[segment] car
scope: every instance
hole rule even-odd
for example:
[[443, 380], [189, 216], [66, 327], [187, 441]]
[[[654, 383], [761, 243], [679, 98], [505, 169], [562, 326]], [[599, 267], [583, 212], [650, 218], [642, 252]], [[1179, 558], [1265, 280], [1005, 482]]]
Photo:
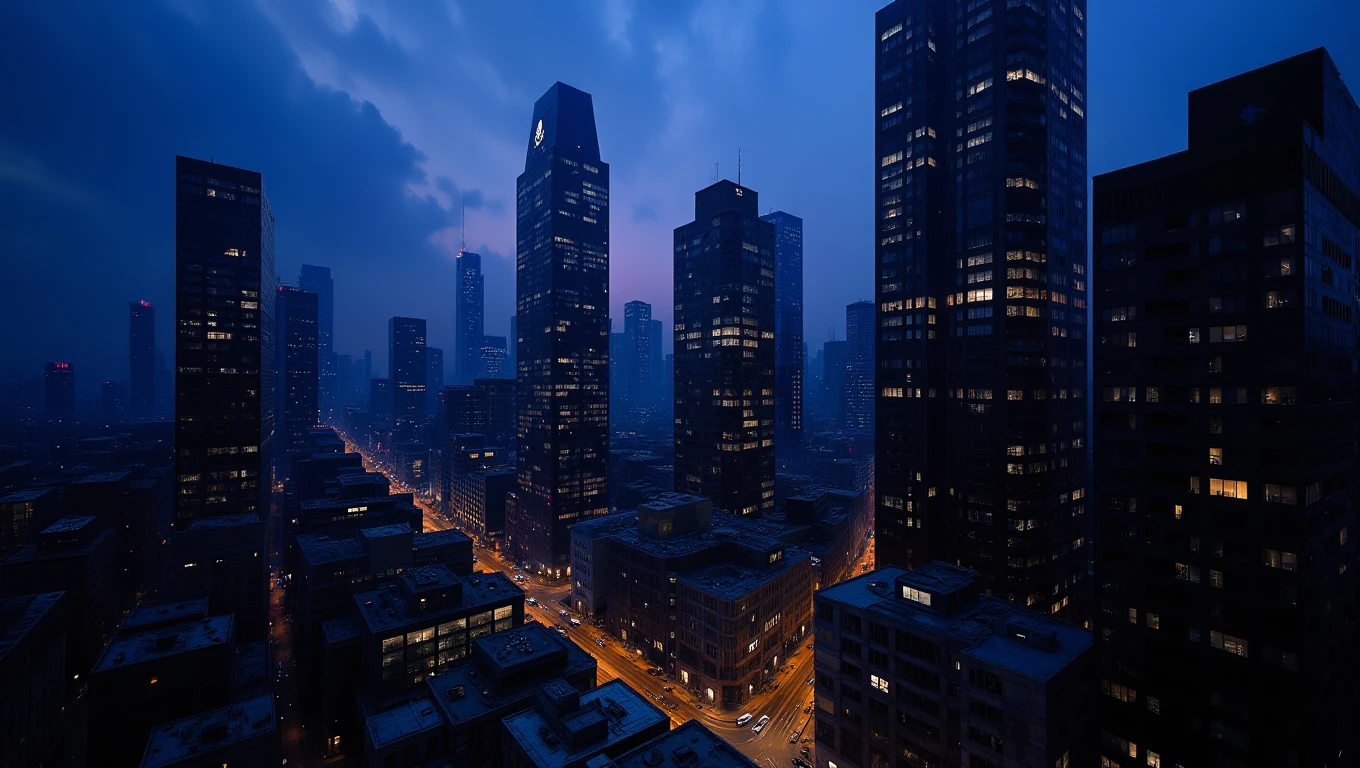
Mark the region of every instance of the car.
[[813, 708], [813, 704], [808, 704], [803, 710], [804, 714], [807, 714], [811, 712]]
[[563, 617], [567, 617], [571, 614], [566, 610], [559, 610], [559, 615]]
[[672, 686], [664, 686], [662, 690], [664, 691], [662, 692], [670, 693], [674, 691], [674, 687]]
[[789, 742], [787, 743], [793, 744], [797, 742], [799, 735], [797, 731], [790, 732]]
[[526, 603], [531, 606], [537, 605], [536, 599], [532, 597], [528, 597], [526, 600]]
[[792, 764], [797, 768], [812, 768], [811, 764], [800, 758], [796, 757], [792, 759]]
[[756, 733], [760, 733], [770, 720], [770, 716], [765, 715], [758, 720], [755, 726], [753, 726], [751, 730]]
[[581, 620], [574, 618], [569, 618], [568, 620], [572, 627], [577, 627], [581, 626]]
[[599, 647], [604, 648], [605, 646], [605, 641], [603, 637], [597, 637], [595, 641]]
[[811, 677], [807, 679], [805, 684], [810, 685], [814, 684], [815, 677]]
[[737, 718], [735, 722], [737, 726], [744, 726], [753, 719], [753, 715], [749, 713], [746, 713], [741, 716]]
[[810, 750], [807, 746], [800, 749], [800, 757], [806, 758], [810, 757]]

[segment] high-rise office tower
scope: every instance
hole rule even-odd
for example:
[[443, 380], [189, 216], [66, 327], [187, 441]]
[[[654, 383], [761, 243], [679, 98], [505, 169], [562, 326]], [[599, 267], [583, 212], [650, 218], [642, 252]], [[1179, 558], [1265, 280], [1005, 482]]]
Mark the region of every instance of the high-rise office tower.
[[176, 369], [175, 382], [177, 521], [185, 525], [194, 518], [269, 513], [273, 463], [275, 375], [274, 306], [276, 295], [274, 256], [274, 221], [259, 173], [184, 157], [176, 157]]
[[828, 340], [823, 347], [823, 361], [824, 365], [823, 384], [823, 411], [833, 429], [841, 429], [845, 427], [847, 366], [848, 355], [847, 344], [844, 340]]
[[654, 410], [658, 409], [670, 398], [672, 383], [669, 378], [663, 376], [665, 364], [663, 352], [664, 325], [660, 320], [653, 318], [650, 324], [650, 339], [649, 362], [650, 366], [647, 375], [647, 386], [651, 400], [651, 406]]
[[507, 370], [504, 374], [510, 378], [517, 378], [517, 359], [518, 337], [517, 329], [518, 325], [517, 316], [513, 315], [509, 319], [510, 327], [510, 333], [507, 340], [507, 358], [506, 360]]
[[479, 254], [461, 250], [456, 258], [454, 380], [457, 384], [469, 384], [481, 374], [480, 360], [484, 328], [484, 278], [481, 271], [481, 258]]
[[845, 423], [846, 430], [870, 434], [874, 430], [875, 372], [876, 308], [874, 302], [865, 300], [851, 303], [846, 308]]
[[444, 385], [444, 358], [442, 349], [427, 346], [426, 350], [427, 366], [426, 389], [426, 414], [435, 414], [437, 410], [438, 396]]
[[47, 422], [69, 422], [74, 418], [75, 408], [74, 379], [74, 368], [67, 362], [50, 362], [45, 365], [44, 394], [44, 414]]
[[499, 378], [507, 376], [507, 339], [503, 336], [483, 336], [478, 357], [480, 371], [479, 378]]
[[408, 432], [425, 421], [427, 363], [426, 358], [426, 320], [416, 318], [394, 317], [389, 320], [389, 376], [392, 392], [392, 427], [399, 432]]
[[938, 558], [978, 570], [980, 587], [997, 596], [1077, 620], [1085, 616], [1087, 458], [1085, 445], [1086, 419], [1086, 3], [897, 0], [877, 12], [875, 39], [875, 232], [878, 320], [876, 404], [876, 546], [880, 564], [915, 567]]
[[342, 404], [338, 402], [340, 396], [339, 371], [335, 357], [333, 336], [334, 322], [334, 284], [329, 267], [303, 264], [300, 270], [298, 287], [317, 296], [317, 348], [319, 387], [319, 396], [318, 400], [323, 422], [329, 422]]
[[123, 422], [126, 408], [126, 391], [123, 383], [106, 380], [101, 383], [101, 415], [103, 422], [107, 425], [115, 425]]
[[577, 520], [608, 512], [607, 471], [609, 410], [609, 166], [601, 161], [591, 95], [558, 82], [537, 101], [529, 128], [525, 169], [517, 181], [517, 331], [521, 339], [517, 348], [518, 466], [519, 491], [512, 520], [507, 519], [507, 542], [523, 557], [558, 576], [569, 563], [569, 526]]
[[1112, 763], [1161, 766], [1255, 765], [1338, 766], [1354, 763], [1357, 682], [1356, 639], [1357, 372], [1356, 257], [1360, 242], [1360, 111], [1325, 50], [1319, 49], [1190, 92], [1188, 150], [1096, 177], [1094, 181], [1095, 347], [1095, 578], [1103, 753]]
[[739, 515], [761, 515], [774, 511], [775, 313], [775, 225], [759, 218], [757, 192], [723, 179], [695, 194], [695, 220], [674, 230], [675, 375], [674, 478], [676, 492], [708, 496], [715, 507]]
[[[276, 381], [276, 445], [280, 457], [292, 455], [308, 445], [308, 431], [318, 424], [320, 410], [319, 405], [320, 371], [319, 351], [319, 295], [299, 288], [283, 285], [278, 288], [276, 300], [276, 359], [278, 371]], [[290, 462], [280, 462], [278, 467], [280, 478], [292, 469]]]
[[145, 420], [153, 418], [156, 414], [155, 357], [155, 310], [149, 302], [142, 300], [129, 304], [129, 385], [130, 415], [133, 420]]
[[394, 399], [391, 379], [385, 378], [369, 378], [367, 387], [369, 407], [369, 411], [376, 426], [384, 426], [389, 428], [392, 426], [393, 406]]
[[634, 429], [641, 424], [648, 409], [652, 343], [652, 308], [650, 304], [640, 301], [633, 301], [625, 304], [621, 379], [626, 423]]
[[803, 222], [801, 218], [778, 210], [760, 218], [775, 225], [775, 283], [776, 305], [775, 334], [775, 430], [776, 450], [781, 462], [798, 457], [802, 445], [804, 394], [803, 245]]

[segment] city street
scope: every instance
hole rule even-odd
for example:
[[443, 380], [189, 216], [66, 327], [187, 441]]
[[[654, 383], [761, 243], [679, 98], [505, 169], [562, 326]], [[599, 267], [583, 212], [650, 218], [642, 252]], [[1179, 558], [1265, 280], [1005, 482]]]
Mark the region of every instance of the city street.
[[[812, 713], [808, 709], [813, 703], [813, 686], [807, 683], [813, 676], [813, 655], [811, 638], [791, 656], [769, 686], [758, 692], [740, 711], [724, 710], [702, 704], [696, 696], [669, 677], [648, 675], [649, 664], [637, 654], [626, 651], [621, 643], [574, 613], [560, 614], [568, 608], [560, 602], [569, 594], [569, 584], [548, 582], [537, 576], [521, 572], [494, 549], [474, 545], [475, 570], [502, 572], [513, 579], [520, 574], [529, 578], [516, 582], [538, 605], [526, 606], [526, 621], [531, 619], [559, 629], [598, 661], [598, 684], [620, 678], [670, 714], [673, 728], [690, 719], [698, 719], [764, 768], [788, 767], [804, 746], [813, 749]], [[448, 530], [456, 527], [415, 494], [415, 501], [422, 510], [425, 530]], [[873, 548], [871, 540], [855, 565], [855, 575], [873, 568]], [[759, 734], [751, 729], [766, 714], [771, 718]], [[735, 720], [746, 712], [753, 716], [750, 722], [738, 727]], [[365, 456], [363, 465], [371, 471], [384, 471]], [[410, 492], [389, 476], [394, 492]], [[571, 626], [568, 616], [582, 620], [581, 626]], [[347, 443], [350, 451], [358, 452], [353, 443]]]

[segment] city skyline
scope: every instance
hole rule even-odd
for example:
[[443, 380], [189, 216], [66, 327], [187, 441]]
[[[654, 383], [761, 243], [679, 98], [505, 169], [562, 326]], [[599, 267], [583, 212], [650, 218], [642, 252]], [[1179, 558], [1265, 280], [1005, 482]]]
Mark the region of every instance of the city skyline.
[[[10, 8], [16, 43], [1, 54], [9, 65], [36, 47], [57, 53], [49, 81], [77, 97], [126, 101], [94, 136], [83, 120], [69, 119], [60, 131], [49, 130], [66, 106], [17, 114], [0, 131], [8, 157], [28, 156], [0, 176], [0, 192], [21, 225], [3, 236], [35, 257], [4, 263], [5, 282], [36, 287], [0, 310], [7, 326], [29, 317], [37, 332], [15, 340], [14, 353], [0, 361], [0, 381], [40, 378], [43, 363], [58, 358], [79, 368], [77, 401], [91, 401], [101, 380], [127, 381], [126, 330], [118, 307], [142, 298], [159, 307], [156, 334], [163, 348], [173, 336], [172, 236], [158, 182], [174, 151], [269, 173], [281, 221], [278, 273], [289, 281], [303, 262], [332, 266], [337, 304], [357, 309], [335, 316], [334, 350], [357, 357], [371, 349], [377, 371], [386, 368], [386, 318], [399, 314], [429, 319], [432, 346], [453, 350], [452, 327], [441, 303], [452, 289], [462, 193], [467, 190], [469, 248], [485, 255], [489, 334], [506, 335], [513, 293], [513, 189], [520, 115], [546, 80], [563, 78], [595, 93], [602, 135], [617, 150], [619, 215], [610, 234], [621, 250], [612, 273], [610, 316], [620, 318], [626, 301], [645, 300], [669, 323], [669, 281], [665, 274], [670, 230], [688, 220], [689, 192], [711, 181], [716, 161], [723, 176], [734, 178], [739, 147], [747, 180], [765, 193], [768, 204], [806, 220], [806, 279], [805, 336], [814, 349], [833, 329], [843, 338], [843, 306], [870, 295], [872, 276], [870, 201], [858, 174], [872, 137], [869, 113], [873, 2], [843, 13], [795, 4], [781, 15], [772, 7], [654, 11], [638, 8], [629, 14], [564, 18], [558, 9], [525, 19], [527, 36], [565, 25], [600, 45], [582, 62], [551, 46], [530, 65], [507, 52], [476, 46], [465, 65], [483, 74], [470, 91], [440, 77], [418, 87], [448, 93], [447, 103], [486, 114], [467, 141], [454, 141], [405, 106], [413, 96], [391, 77], [421, 63], [412, 20], [358, 7], [350, 16], [305, 5], [273, 17], [248, 9], [210, 8], [195, 18], [161, 8], [125, 9], [145, 16], [112, 16], [111, 7], [93, 6], [83, 18], [56, 22], [37, 6]], [[1222, 0], [1188, 9], [1185, 26], [1158, 23], [1174, 6], [1091, 3], [1092, 81], [1090, 172], [1100, 173], [1180, 149], [1185, 138], [1170, 127], [1185, 114], [1179, 93], [1326, 44], [1344, 76], [1360, 69], [1360, 50], [1340, 32], [1360, 22], [1360, 10], [1335, 0], [1310, 4], [1284, 17], [1226, 11], [1240, 5]], [[168, 74], [129, 65], [112, 90], [96, 96], [84, 81], [90, 54], [70, 47], [84, 35], [136, 22], [154, 40], [195, 40], [194, 46], [167, 45], [164, 60], [228, 93], [244, 93], [276, 113], [329, 138], [287, 164], [257, 126], [226, 128], [215, 120], [185, 119], [204, 108], [196, 101], [152, 132], [122, 117], [153, 106], [124, 87], [151, 94], [185, 86]], [[739, 90], [713, 81], [716, 63], [698, 65], [717, 45], [743, 43], [751, 52], [735, 53], [774, 77], [770, 93], [740, 95], [787, 105], [805, 70], [788, 59], [812, 28], [842, 55], [832, 74], [847, 87], [820, 111], [837, 117], [802, 120], [786, 106], [753, 110], [740, 131], [716, 117]], [[189, 51], [213, 48], [223, 34], [258, 36], [273, 74], [264, 78], [261, 62], [204, 71]], [[307, 178], [331, 179], [335, 152], [372, 158], [350, 169], [364, 213], [335, 203]], [[87, 227], [37, 233], [43, 216], [19, 216], [54, 204], [81, 205], [100, 221], [99, 235]], [[96, 191], [102, 179], [117, 177], [131, 187], [136, 198], [162, 201], [148, 210], [129, 210]], [[508, 20], [476, 7], [457, 21], [459, 38], [483, 28], [506, 32]], [[87, 334], [62, 321], [48, 287], [65, 281]], [[780, 167], [792, 146], [819, 146], [813, 174]], [[691, 104], [702, 93], [715, 101], [686, 130], [678, 104], [668, 106], [665, 96]], [[72, 164], [57, 141], [89, 146], [93, 163]], [[1150, 45], [1166, 53], [1137, 73], [1124, 67]], [[600, 76], [603, 64], [642, 63], [617, 83]], [[1212, 21], [1219, 35], [1183, 45], [1185, 30]], [[656, 142], [679, 132], [659, 177]], [[7, 84], [19, 102], [39, 97], [30, 82]], [[795, 37], [755, 34], [772, 16]], [[110, 253], [121, 256], [88, 263], [81, 251]], [[647, 178], [669, 178], [662, 190], [637, 186]], [[300, 82], [301, 91], [279, 92], [279, 80]], [[424, 35], [453, 23], [435, 18]], [[114, 46], [132, 46], [131, 39], [113, 35]], [[315, 143], [291, 137], [278, 145]], [[1235, 39], [1260, 41], [1240, 48]]]

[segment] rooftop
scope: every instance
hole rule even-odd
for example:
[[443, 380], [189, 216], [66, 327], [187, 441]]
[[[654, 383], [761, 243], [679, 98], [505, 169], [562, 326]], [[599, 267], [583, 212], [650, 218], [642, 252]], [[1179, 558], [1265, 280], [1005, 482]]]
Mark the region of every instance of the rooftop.
[[415, 549], [426, 549], [439, 546], [459, 544], [463, 542], [471, 542], [470, 538], [460, 530], [452, 529], [422, 532], [415, 532], [413, 544]]
[[677, 575], [677, 583], [682, 583], [723, 600], [731, 600], [749, 593], [786, 572], [796, 564], [810, 559], [807, 553], [795, 549], [786, 551], [786, 556], [776, 565], [764, 570], [759, 570], [731, 563], [716, 563], [689, 573]]
[[322, 629], [326, 644], [333, 644], [358, 637], [359, 631], [359, 626], [355, 618], [351, 615], [323, 622]]
[[734, 747], [697, 720], [689, 720], [671, 731], [650, 740], [644, 744], [619, 756], [612, 761], [613, 768], [710, 768], [755, 768], [756, 764], [746, 757]]
[[[474, 612], [523, 598], [523, 592], [506, 576], [499, 572], [459, 577], [443, 566], [426, 566], [408, 569], [402, 576], [401, 580], [407, 588], [422, 592], [461, 584], [462, 598], [459, 602], [423, 612], [430, 615], [446, 615], [459, 612]], [[357, 594], [355, 598], [363, 622], [371, 633], [378, 634], [417, 620], [418, 614], [408, 611], [407, 598], [398, 584], [389, 584], [380, 589]]]
[[160, 725], [151, 730], [141, 768], [158, 768], [274, 731], [276, 720], [272, 695], [266, 694], [224, 707]]
[[236, 528], [259, 523], [259, 518], [254, 514], [239, 514], [196, 518], [189, 527], [187, 531], [203, 531]]
[[363, 529], [358, 534], [365, 539], [372, 539], [383, 538], [393, 536], [407, 535], [413, 533], [408, 525], [393, 524], [391, 525], [379, 526]]
[[9, 598], [0, 600], [0, 660], [3, 660], [10, 650], [15, 647], [40, 620], [57, 605], [64, 592], [50, 592]]
[[392, 709], [366, 717], [365, 725], [369, 740], [377, 750], [408, 738], [443, 727], [443, 720], [438, 707], [430, 696], [421, 696]]
[[0, 499], [0, 504], [21, 502], [33, 500], [52, 493], [57, 489], [50, 488], [44, 488], [16, 491]]
[[208, 616], [208, 598], [201, 598], [170, 604], [151, 605], [137, 607], [130, 610], [120, 627], [120, 631], [133, 631], [165, 624], [176, 623], [188, 619], [202, 619]]
[[[504, 708], [528, 702], [538, 687], [552, 680], [572, 676], [596, 665], [594, 658], [574, 643], [564, 639], [543, 624], [536, 623], [496, 633], [473, 641], [472, 663], [456, 666], [443, 674], [430, 678], [427, 684], [434, 699], [450, 723], [455, 724], [471, 721]], [[535, 664], [541, 665], [542, 674], [520, 679], [519, 683], [500, 690], [488, 675], [503, 675], [506, 667], [512, 664], [531, 666]], [[562, 653], [562, 664], [554, 665], [548, 661], [552, 656]]]
[[124, 470], [120, 471], [112, 471], [88, 474], [76, 483], [88, 483], [92, 484], [97, 483], [118, 482], [126, 478], [131, 474], [130, 471]]
[[70, 517], [63, 517], [42, 531], [41, 534], [58, 534], [78, 532], [95, 522], [97, 518], [93, 516], [72, 516]]
[[562, 766], [603, 750], [610, 745], [661, 723], [669, 724], [669, 716], [654, 706], [620, 680], [616, 679], [580, 695], [580, 708], [563, 716], [563, 720], [571, 729], [573, 720], [601, 715], [606, 723], [605, 739], [592, 742], [575, 751], [561, 740], [539, 711], [531, 709], [510, 716], [501, 721], [504, 732], [515, 741], [536, 766]]
[[312, 566], [362, 558], [365, 554], [363, 543], [355, 536], [336, 537], [328, 535], [299, 535], [296, 540], [299, 552], [304, 563]]
[[134, 633], [117, 632], [104, 650], [93, 671], [100, 672], [215, 646], [228, 644], [232, 641], [233, 616], [229, 614], [197, 620], [192, 620], [157, 629]]
[[[942, 563], [932, 563], [914, 571], [893, 567], [886, 567], [827, 587], [818, 593], [820, 597], [877, 613], [893, 625], [912, 628], [955, 643], [966, 655], [1035, 680], [1048, 680], [1090, 648], [1092, 641], [1090, 632], [999, 598], [980, 594], [946, 614], [895, 593], [897, 583], [959, 591], [973, 582], [969, 571]], [[966, 576], [966, 584], [959, 583]]]

